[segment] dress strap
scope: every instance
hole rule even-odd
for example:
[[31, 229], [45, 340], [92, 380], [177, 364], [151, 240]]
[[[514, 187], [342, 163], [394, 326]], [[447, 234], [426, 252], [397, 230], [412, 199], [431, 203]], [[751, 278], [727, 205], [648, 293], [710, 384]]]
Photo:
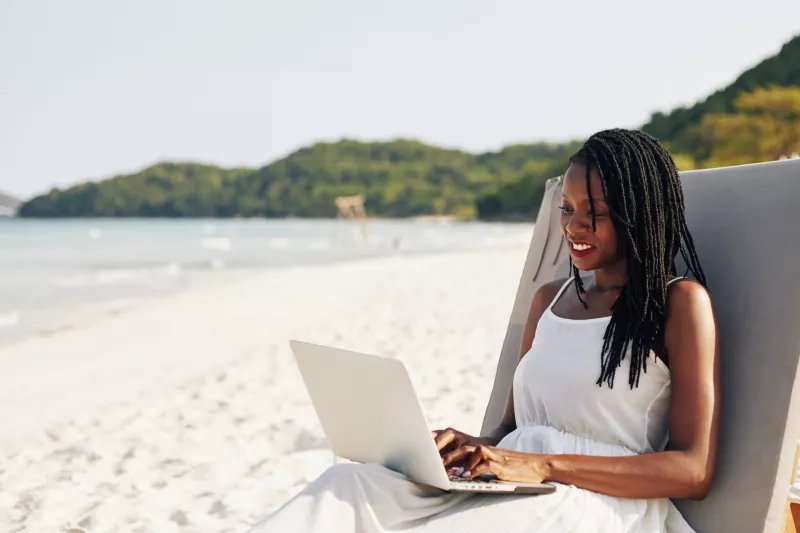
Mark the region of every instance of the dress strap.
[[559, 290], [556, 295], [550, 303], [547, 308], [547, 310], [550, 310], [554, 304], [558, 301], [564, 292], [569, 286], [574, 279], [574, 277], [569, 277]]
[[680, 276], [674, 278], [669, 281], [668, 282], [666, 286], [667, 288], [673, 283], [680, 280], [689, 279], [685, 276]]
[[[575, 277], [569, 277], [559, 290], [549, 305], [547, 309], [550, 310], [553, 306], [559, 299], [573, 281]], [[677, 281], [688, 279], [686, 276], [678, 276], [668, 281], [667, 288], [672, 284]]]

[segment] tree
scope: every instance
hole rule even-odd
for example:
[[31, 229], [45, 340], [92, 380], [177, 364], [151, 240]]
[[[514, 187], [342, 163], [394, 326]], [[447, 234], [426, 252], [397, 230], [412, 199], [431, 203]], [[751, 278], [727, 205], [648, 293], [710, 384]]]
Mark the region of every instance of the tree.
[[793, 153], [800, 153], [800, 87], [770, 87], [757, 89], [739, 96], [734, 105], [736, 112], [732, 113], [706, 115], [701, 123], [699, 129], [701, 142], [709, 148], [709, 155], [704, 166], [718, 166], [775, 160]]
[[654, 113], [648, 123], [641, 128], [666, 143], [670, 149], [689, 154], [697, 160], [704, 159], [707, 154], [699, 153], [698, 148], [702, 151], [703, 147], [698, 147], [697, 130], [704, 117], [711, 114], [727, 114], [735, 111], [735, 103], [740, 94], [751, 92], [758, 88], [774, 86], [800, 86], [800, 34], [783, 45], [779, 53], [762, 61], [736, 78], [734, 82], [710, 95], [705, 99], [689, 107], [680, 107], [666, 114], [661, 112]]

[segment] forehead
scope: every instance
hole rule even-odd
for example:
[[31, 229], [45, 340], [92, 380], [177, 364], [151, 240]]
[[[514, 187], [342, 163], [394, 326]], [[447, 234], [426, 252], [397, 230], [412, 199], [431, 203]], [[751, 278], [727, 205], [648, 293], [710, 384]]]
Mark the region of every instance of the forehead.
[[[574, 201], [588, 201], [589, 197], [586, 180], [586, 167], [579, 164], [571, 164], [565, 173], [562, 182], [562, 194], [564, 197]], [[590, 184], [593, 202], [605, 202], [601, 180], [599, 174], [595, 169], [591, 169], [590, 174]]]

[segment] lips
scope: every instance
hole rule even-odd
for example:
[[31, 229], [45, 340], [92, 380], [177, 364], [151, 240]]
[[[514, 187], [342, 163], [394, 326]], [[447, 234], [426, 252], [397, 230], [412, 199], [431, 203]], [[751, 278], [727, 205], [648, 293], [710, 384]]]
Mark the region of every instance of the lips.
[[568, 245], [570, 253], [573, 257], [578, 258], [582, 258], [587, 256], [597, 249], [594, 246], [587, 243], [577, 242], [568, 241]]

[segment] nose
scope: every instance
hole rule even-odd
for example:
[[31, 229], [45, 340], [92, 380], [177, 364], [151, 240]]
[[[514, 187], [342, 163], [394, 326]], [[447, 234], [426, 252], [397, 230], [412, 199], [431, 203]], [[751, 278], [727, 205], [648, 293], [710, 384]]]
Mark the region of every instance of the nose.
[[568, 234], [575, 236], [579, 236], [589, 234], [593, 232], [592, 227], [592, 217], [589, 215], [585, 215], [577, 213], [573, 213], [566, 222], [565, 227]]

